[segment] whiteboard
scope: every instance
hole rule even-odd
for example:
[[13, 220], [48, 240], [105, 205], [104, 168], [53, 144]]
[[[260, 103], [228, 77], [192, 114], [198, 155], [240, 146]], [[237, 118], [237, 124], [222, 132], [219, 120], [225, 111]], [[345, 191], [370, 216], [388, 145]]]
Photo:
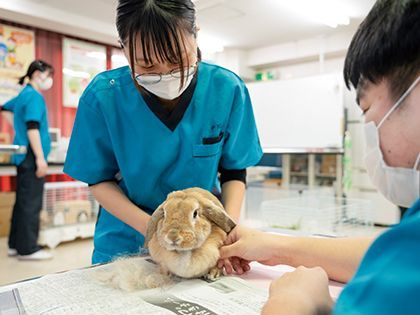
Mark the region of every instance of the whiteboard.
[[314, 152], [341, 151], [343, 146], [344, 120], [344, 103], [342, 74], [328, 74], [295, 79], [249, 83], [247, 86], [250, 94], [262, 147], [265, 153], [300, 152]]

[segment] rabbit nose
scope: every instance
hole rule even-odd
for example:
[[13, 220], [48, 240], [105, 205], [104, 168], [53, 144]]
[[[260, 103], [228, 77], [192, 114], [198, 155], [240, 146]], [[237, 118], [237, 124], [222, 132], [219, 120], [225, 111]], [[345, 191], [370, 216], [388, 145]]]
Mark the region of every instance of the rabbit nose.
[[182, 239], [180, 235], [179, 236], [179, 231], [177, 229], [173, 229], [169, 231], [167, 235], [167, 239], [168, 239], [170, 243], [175, 244], [179, 244]]

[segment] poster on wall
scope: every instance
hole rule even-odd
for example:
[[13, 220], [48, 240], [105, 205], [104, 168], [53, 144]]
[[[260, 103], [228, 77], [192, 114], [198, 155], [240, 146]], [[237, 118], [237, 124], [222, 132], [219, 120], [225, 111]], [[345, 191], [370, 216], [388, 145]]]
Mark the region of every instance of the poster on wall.
[[4, 103], [19, 93], [21, 87], [17, 82], [19, 78], [25, 74], [29, 65], [35, 58], [35, 36], [34, 32], [29, 30], [13, 27], [6, 25], [0, 24], [0, 104]]
[[111, 68], [114, 69], [125, 66], [129, 65], [128, 64], [127, 58], [126, 58], [124, 53], [121, 48], [112, 48], [111, 53]]
[[63, 38], [63, 105], [67, 107], [77, 107], [81, 95], [91, 80], [99, 73], [106, 70], [106, 48], [107, 47], [78, 40]]

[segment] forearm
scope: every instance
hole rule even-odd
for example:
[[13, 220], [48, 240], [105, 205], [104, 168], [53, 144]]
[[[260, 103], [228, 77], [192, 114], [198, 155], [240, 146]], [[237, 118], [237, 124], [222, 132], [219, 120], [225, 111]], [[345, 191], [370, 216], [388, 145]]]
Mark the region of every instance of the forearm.
[[277, 239], [276, 244], [276, 252], [278, 256], [276, 260], [280, 263], [297, 267], [302, 265], [309, 268], [319, 266], [323, 268], [327, 273], [330, 279], [345, 283], [349, 281], [357, 269], [363, 256], [373, 240], [373, 238], [322, 238], [300, 237], [294, 237], [276, 236]]
[[222, 202], [227, 212], [232, 218], [236, 222], [238, 222], [243, 201], [245, 193], [245, 184], [242, 182], [237, 180], [233, 180], [227, 182], [222, 185]]
[[129, 225], [142, 234], [145, 235], [147, 230], [147, 224], [150, 218], [150, 216], [131, 202], [118, 185], [114, 182], [103, 182], [98, 184], [97, 184], [90, 187], [93, 195], [100, 204], [109, 212], [125, 223]]
[[42, 147], [41, 141], [40, 134], [38, 129], [31, 129], [27, 131], [27, 133], [30, 145], [34, 154], [37, 160], [38, 159], [45, 159]]

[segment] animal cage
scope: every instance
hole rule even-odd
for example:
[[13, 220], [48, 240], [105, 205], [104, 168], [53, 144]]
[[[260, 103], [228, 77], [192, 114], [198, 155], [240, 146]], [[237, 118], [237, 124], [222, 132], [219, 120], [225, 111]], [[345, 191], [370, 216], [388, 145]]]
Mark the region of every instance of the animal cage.
[[266, 201], [261, 204], [261, 213], [262, 219], [266, 226], [273, 228], [297, 230], [305, 233], [336, 236], [346, 236], [361, 235], [369, 233], [373, 226], [371, 212], [371, 205], [370, 201], [357, 199], [344, 198], [340, 198], [318, 195], [312, 195], [293, 198], [289, 198], [277, 200]]
[[263, 230], [285, 232], [298, 235], [310, 235], [317, 234], [333, 236], [350, 236], [371, 234], [373, 230], [372, 202], [368, 200], [349, 198], [337, 198], [332, 187], [321, 187], [313, 188], [297, 185], [292, 185], [287, 189], [282, 189], [276, 186], [250, 184], [247, 188], [243, 220], [247, 224]]
[[40, 235], [39, 244], [46, 245], [51, 248], [56, 246], [61, 242], [75, 239], [79, 237], [82, 238], [93, 236], [94, 227], [99, 209], [99, 205], [91, 193], [86, 183], [77, 182], [58, 182], [46, 183], [44, 187], [43, 206], [40, 215]]

